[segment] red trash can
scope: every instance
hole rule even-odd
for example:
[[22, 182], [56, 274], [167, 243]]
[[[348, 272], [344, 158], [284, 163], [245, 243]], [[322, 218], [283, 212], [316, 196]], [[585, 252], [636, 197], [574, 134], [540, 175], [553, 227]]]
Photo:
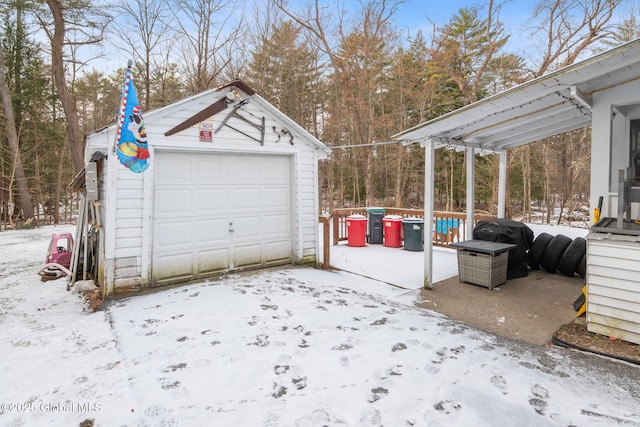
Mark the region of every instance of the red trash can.
[[398, 215], [389, 215], [382, 219], [383, 223], [384, 237], [384, 246], [397, 248], [398, 247], [402, 247], [402, 216]]
[[348, 246], [352, 246], [357, 247], [365, 246], [367, 225], [367, 220], [366, 216], [362, 215], [354, 214], [346, 217], [347, 233]]

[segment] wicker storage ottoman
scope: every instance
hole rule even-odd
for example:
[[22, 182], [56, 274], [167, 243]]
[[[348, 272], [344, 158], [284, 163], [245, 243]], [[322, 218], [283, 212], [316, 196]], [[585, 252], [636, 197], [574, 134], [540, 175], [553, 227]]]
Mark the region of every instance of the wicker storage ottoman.
[[458, 250], [459, 277], [460, 281], [486, 287], [490, 289], [495, 286], [505, 283], [507, 279], [508, 251], [495, 255], [465, 250]]
[[515, 245], [495, 242], [476, 240], [472, 240], [453, 244], [457, 249], [459, 276], [460, 281], [485, 287], [489, 289], [507, 282], [507, 270], [508, 266], [509, 250], [515, 247]]

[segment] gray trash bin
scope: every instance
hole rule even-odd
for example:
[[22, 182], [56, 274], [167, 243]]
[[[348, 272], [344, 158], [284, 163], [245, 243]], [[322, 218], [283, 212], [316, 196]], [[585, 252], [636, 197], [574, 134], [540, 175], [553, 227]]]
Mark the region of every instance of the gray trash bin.
[[383, 218], [385, 214], [385, 209], [377, 207], [367, 208], [368, 218], [368, 243], [373, 244], [383, 244]]
[[417, 218], [408, 218], [402, 220], [404, 240], [404, 249], [411, 251], [422, 251], [424, 248], [424, 220]]

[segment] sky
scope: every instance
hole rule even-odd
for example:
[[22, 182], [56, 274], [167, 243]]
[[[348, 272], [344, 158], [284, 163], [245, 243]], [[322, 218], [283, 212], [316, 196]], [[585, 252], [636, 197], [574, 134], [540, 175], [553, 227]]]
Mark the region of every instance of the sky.
[[[302, 267], [287, 267], [235, 274], [113, 301], [96, 313], [87, 312], [79, 293], [66, 291], [66, 279], [41, 282], [36, 272], [43, 264], [51, 233], [74, 232], [73, 225], [0, 232], [0, 426], [77, 425], [89, 419], [97, 426], [269, 426], [288, 427], [353, 426], [569, 426], [640, 425], [640, 369], [634, 365], [556, 347], [534, 346], [488, 334], [431, 311], [413, 306], [417, 294], [345, 271], [325, 271]], [[439, 275], [455, 274], [456, 256], [447, 256], [439, 262], [448, 266]], [[390, 257], [389, 262], [370, 271], [371, 276], [397, 268]], [[364, 252], [355, 247], [346, 261], [360, 265]], [[393, 255], [407, 254], [399, 248]]]

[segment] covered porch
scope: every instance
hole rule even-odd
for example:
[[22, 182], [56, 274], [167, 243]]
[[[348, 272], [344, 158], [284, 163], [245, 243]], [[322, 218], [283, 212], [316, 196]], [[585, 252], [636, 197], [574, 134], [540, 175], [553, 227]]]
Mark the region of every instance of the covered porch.
[[[601, 217], [616, 218], [616, 226], [604, 232], [594, 228], [587, 238], [587, 323], [590, 331], [640, 344], [640, 280], [637, 274], [640, 264], [640, 237], [628, 233], [631, 227], [626, 226], [640, 218], [640, 128], [640, 38], [588, 59], [504, 91], [399, 133], [393, 138], [406, 144], [419, 143], [425, 148], [425, 230], [432, 230], [434, 190], [434, 151], [439, 148], [465, 150], [467, 159], [466, 206], [475, 206], [474, 171], [476, 154], [495, 153], [500, 157], [499, 167], [498, 218], [504, 217], [506, 196], [507, 150], [512, 148], [585, 127], [591, 126], [590, 212], [592, 223], [594, 208], [601, 208]], [[435, 273], [434, 245], [425, 244], [423, 286], [431, 290], [437, 281]], [[468, 209], [466, 225], [470, 228], [474, 223], [474, 210]], [[623, 238], [609, 238], [611, 234], [622, 234]]]

